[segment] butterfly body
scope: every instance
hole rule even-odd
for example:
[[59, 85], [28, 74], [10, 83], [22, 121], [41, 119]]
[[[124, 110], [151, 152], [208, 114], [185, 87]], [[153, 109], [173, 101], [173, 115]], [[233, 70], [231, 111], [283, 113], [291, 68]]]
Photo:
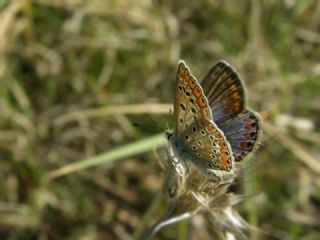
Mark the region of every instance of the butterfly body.
[[210, 178], [216, 177], [227, 176], [233, 173], [235, 160], [240, 160], [252, 150], [256, 140], [258, 121], [256, 115], [249, 110], [245, 109], [244, 87], [237, 75], [226, 62], [220, 62], [211, 69], [205, 78], [202, 87], [198, 82], [184, 62], [180, 60], [178, 68], [175, 87], [174, 112], [174, 129], [166, 134], [169, 142], [169, 151], [174, 164], [183, 168], [190, 163], [194, 164], [201, 173]]

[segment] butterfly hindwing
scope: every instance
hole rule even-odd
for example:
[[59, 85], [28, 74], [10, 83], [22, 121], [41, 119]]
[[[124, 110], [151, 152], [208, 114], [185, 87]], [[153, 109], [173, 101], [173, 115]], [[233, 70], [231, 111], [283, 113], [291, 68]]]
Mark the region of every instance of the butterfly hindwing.
[[259, 123], [260, 121], [258, 115], [252, 111], [248, 110], [244, 110], [244, 111], [237, 115], [237, 116], [230, 119], [219, 124], [219, 128], [224, 132], [224, 134], [231, 146], [235, 161], [240, 161], [246, 157], [250, 153], [254, 150], [257, 144], [257, 140], [261, 131], [259, 127]]
[[233, 159], [230, 145], [222, 133], [212, 121], [201, 121], [200, 119], [196, 119], [182, 134], [183, 140], [181, 147], [187, 156], [189, 156], [191, 161], [201, 169], [210, 175], [211, 170], [215, 170], [230, 171], [232, 167]]
[[241, 80], [238, 74], [229, 64], [224, 61], [220, 61], [212, 67], [201, 83], [204, 93], [208, 100], [212, 113], [213, 121], [218, 124], [218, 123], [231, 118], [237, 115], [244, 109], [245, 105], [245, 91]]

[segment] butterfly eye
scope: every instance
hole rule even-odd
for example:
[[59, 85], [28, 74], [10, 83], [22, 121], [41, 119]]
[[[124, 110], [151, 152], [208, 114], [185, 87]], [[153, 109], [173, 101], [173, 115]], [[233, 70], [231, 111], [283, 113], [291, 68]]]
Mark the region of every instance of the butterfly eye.
[[173, 133], [169, 131], [167, 131], [166, 134], [167, 139], [170, 140], [171, 136], [172, 138]]
[[213, 168], [212, 164], [209, 163], [207, 164], [208, 168], [212, 169]]
[[188, 134], [187, 136], [186, 134], [185, 139], [188, 140], [189, 138]]
[[210, 135], [209, 137], [213, 142], [214, 138], [213, 135]]
[[191, 110], [191, 111], [194, 115], [196, 113], [196, 109], [192, 107]]
[[194, 150], [197, 150], [197, 147], [196, 146], [192, 146], [193, 151]]
[[201, 130], [201, 133], [204, 137], [206, 134], [207, 133], [203, 130]]
[[193, 128], [192, 127], [194, 134], [197, 130], [195, 126], [194, 125]]

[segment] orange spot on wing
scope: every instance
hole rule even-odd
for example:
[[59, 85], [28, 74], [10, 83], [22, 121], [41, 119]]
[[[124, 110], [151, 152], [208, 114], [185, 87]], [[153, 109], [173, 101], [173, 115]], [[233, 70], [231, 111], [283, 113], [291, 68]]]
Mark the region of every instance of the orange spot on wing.
[[240, 109], [240, 103], [235, 103], [233, 106], [233, 107], [235, 111], [239, 111]]
[[202, 117], [204, 119], [209, 119], [210, 116], [207, 108], [203, 108], [201, 111]]
[[[221, 149], [221, 151], [226, 148], [226, 145], [224, 141], [220, 141], [220, 144], [219, 145]], [[219, 136], [220, 139], [223, 137]]]
[[226, 81], [230, 86], [233, 82], [233, 79], [229, 77], [229, 78], [226, 79]]
[[243, 135], [246, 139], [250, 139], [251, 137], [251, 133], [249, 133], [251, 132], [247, 133]]
[[221, 139], [221, 137], [219, 133], [217, 131], [215, 134], [215, 139], [219, 139], [217, 140]]
[[188, 83], [189, 88], [192, 90], [194, 89], [196, 85], [193, 79], [191, 78], [189, 78]]
[[250, 123], [252, 124], [248, 124], [246, 128], [249, 130], [251, 130], [256, 128], [256, 123]]
[[233, 91], [237, 90], [237, 88], [236, 84], [234, 84], [230, 86], [230, 89]]
[[199, 87], [195, 87], [192, 91], [193, 91], [193, 93], [197, 99], [198, 98], [202, 95], [200, 94], [202, 94], [200, 88]]
[[241, 142], [241, 146], [242, 148], [246, 148], [250, 147], [250, 143], [248, 142]]
[[207, 127], [207, 131], [210, 133], [214, 132], [215, 130], [214, 126], [212, 124], [208, 124]]
[[198, 105], [200, 108], [204, 108], [206, 106], [206, 102], [203, 96], [200, 96], [197, 100]]
[[230, 169], [230, 162], [226, 156], [227, 155], [222, 154], [224, 155], [221, 155], [221, 165], [220, 169], [226, 171]]
[[235, 91], [232, 95], [233, 99], [237, 99], [236, 100], [240, 99], [240, 95], [236, 92]]

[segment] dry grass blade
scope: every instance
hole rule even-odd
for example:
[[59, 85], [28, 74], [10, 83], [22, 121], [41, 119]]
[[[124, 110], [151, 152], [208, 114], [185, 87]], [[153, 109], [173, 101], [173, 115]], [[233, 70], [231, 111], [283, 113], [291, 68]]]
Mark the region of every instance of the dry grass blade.
[[310, 168], [310, 170], [318, 174], [320, 174], [320, 164], [312, 155], [308, 153], [303, 146], [295, 141], [284, 133], [276, 130], [269, 123], [265, 122], [264, 123], [263, 128], [266, 133], [270, 136], [275, 136], [275, 139], [281, 144], [287, 148], [293, 153], [306, 165]]
[[72, 121], [77, 121], [83, 119], [88, 119], [92, 118], [103, 117], [111, 115], [124, 114], [168, 114], [173, 104], [136, 104], [134, 105], [121, 105], [102, 107], [103, 108], [90, 109], [79, 111], [68, 113], [64, 115], [57, 117], [53, 122], [53, 126], [60, 126]]

